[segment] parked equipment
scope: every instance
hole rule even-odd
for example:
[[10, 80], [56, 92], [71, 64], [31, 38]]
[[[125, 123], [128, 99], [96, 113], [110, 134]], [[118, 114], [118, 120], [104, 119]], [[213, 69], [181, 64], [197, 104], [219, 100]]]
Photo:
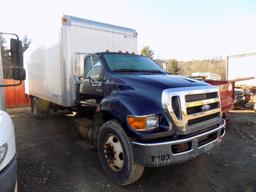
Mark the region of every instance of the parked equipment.
[[256, 109], [255, 100], [256, 100], [254, 95], [256, 95], [254, 90], [256, 90], [254, 86], [240, 86], [238, 85], [242, 82], [255, 79], [253, 78], [255, 77], [250, 77], [238, 78], [234, 80], [224, 80], [216, 79], [217, 75], [214, 74], [210, 75], [208, 75], [212, 73], [192, 73], [191, 78], [204, 81], [219, 88], [219, 90], [221, 101], [221, 108], [223, 115], [223, 117], [226, 117], [227, 112], [235, 108], [239, 108], [240, 109], [244, 108], [251, 109]]
[[236, 108], [240, 108], [253, 109], [255, 105], [256, 100], [255, 102], [256, 93], [255, 95], [256, 85], [256, 78], [255, 80], [256, 74], [256, 53], [245, 53], [241, 54], [231, 55], [227, 57], [227, 79], [235, 79], [235, 80], [239, 79], [243, 79], [246, 77], [251, 77], [253, 78], [248, 78], [242, 81], [239, 80], [236, 84], [236, 88], [241, 89], [242, 89], [245, 94], [246, 96], [247, 94], [247, 99], [240, 102], [236, 103]]
[[[226, 113], [234, 108], [234, 91], [235, 81], [233, 81], [221, 80], [219, 75], [214, 74], [210, 73], [204, 73], [196, 72], [198, 73], [193, 73], [191, 74], [191, 78], [199, 80], [204, 81], [210, 84], [218, 87], [219, 89], [221, 104], [221, 110], [224, 116], [226, 116]], [[210, 74], [212, 75], [209, 75]]]

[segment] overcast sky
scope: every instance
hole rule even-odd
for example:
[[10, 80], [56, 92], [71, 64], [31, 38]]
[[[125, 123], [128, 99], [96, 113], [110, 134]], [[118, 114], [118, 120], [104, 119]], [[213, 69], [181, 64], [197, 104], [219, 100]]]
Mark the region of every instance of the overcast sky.
[[37, 26], [44, 20], [52, 18], [57, 19], [56, 15], [67, 14], [84, 18], [137, 29], [138, 37], [139, 49], [148, 44], [155, 52], [157, 58], [175, 58], [181, 60], [210, 58], [248, 52], [256, 52], [256, 0], [175, 0], [97, 0], [19, 0], [15, 1], [11, 0], [2, 0], [0, 11], [0, 31], [15, 32], [22, 36], [26, 34], [31, 38], [36, 34], [48, 39], [46, 35], [42, 34], [37, 30]]

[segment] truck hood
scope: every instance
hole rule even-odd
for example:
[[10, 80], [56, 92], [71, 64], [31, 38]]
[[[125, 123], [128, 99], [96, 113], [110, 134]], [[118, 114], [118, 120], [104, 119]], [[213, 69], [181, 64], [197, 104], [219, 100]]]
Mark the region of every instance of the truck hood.
[[163, 112], [161, 99], [163, 90], [168, 89], [176, 88], [189, 87], [193, 87], [197, 86], [200, 87], [211, 86], [204, 82], [196, 80], [174, 75], [162, 74], [136, 74], [114, 74], [108, 79], [109, 81], [108, 85], [105, 90], [108, 94], [113, 97], [117, 95], [119, 101], [123, 98], [123, 103], [129, 103], [125, 105], [128, 109], [129, 113], [138, 115], [153, 114], [159, 114]]
[[131, 74], [133, 75], [127, 74], [123, 74], [121, 75], [115, 75], [117, 80], [121, 81], [118, 83], [124, 84], [134, 89], [154, 89], [163, 90], [169, 88], [187, 87], [196, 86], [205, 86], [210, 84], [200, 81], [184, 77], [175, 75], [159, 74], [151, 74], [153, 75], [145, 74]]

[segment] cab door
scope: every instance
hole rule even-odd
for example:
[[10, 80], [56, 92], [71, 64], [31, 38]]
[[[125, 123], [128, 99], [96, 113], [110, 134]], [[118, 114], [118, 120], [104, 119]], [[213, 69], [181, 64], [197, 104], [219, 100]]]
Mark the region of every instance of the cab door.
[[84, 79], [80, 86], [80, 90], [81, 100], [88, 105], [96, 105], [102, 99], [104, 95], [103, 90], [103, 77], [104, 72], [102, 62], [99, 56], [97, 55], [89, 55], [85, 58], [84, 65]]

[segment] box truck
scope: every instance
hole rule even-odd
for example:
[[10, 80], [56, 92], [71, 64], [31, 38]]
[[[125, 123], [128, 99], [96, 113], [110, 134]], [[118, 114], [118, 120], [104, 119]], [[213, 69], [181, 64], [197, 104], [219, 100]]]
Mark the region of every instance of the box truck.
[[[15, 143], [15, 136], [13, 123], [11, 118], [9, 114], [5, 110], [4, 87], [9, 86], [16, 86], [20, 85], [25, 78], [25, 72], [23, 68], [23, 57], [22, 44], [17, 35], [9, 33], [4, 33], [0, 32], [0, 43], [1, 41], [0, 50], [0, 192], [12, 192], [17, 190], [16, 182], [17, 175], [16, 170], [17, 172], [16, 148]], [[3, 38], [7, 36], [14, 36], [15, 38], [10, 40], [11, 43], [10, 50], [6, 49], [5, 51], [10, 53], [7, 56], [10, 62], [8, 63], [3, 63], [1, 47], [2, 49], [3, 47], [1, 38]], [[12, 84], [4, 84], [4, 77], [8, 76], [8, 79], [13, 79], [18, 81], [18, 83]]]
[[136, 30], [64, 15], [59, 30], [59, 36], [47, 45], [38, 45], [33, 48], [31, 54], [28, 55], [26, 68], [28, 73], [27, 92], [32, 97], [32, 110], [36, 118], [45, 118], [51, 109], [55, 110], [64, 108], [88, 111], [93, 111], [94, 115], [88, 136], [90, 141], [97, 147], [99, 160], [106, 175], [115, 182], [121, 185], [127, 185], [134, 182], [140, 178], [145, 167], [156, 167], [165, 166], [185, 161], [209, 150], [222, 141], [225, 134], [225, 122], [222, 118], [219, 93], [217, 88], [204, 82], [169, 74], [151, 59], [137, 54], [137, 34]]

